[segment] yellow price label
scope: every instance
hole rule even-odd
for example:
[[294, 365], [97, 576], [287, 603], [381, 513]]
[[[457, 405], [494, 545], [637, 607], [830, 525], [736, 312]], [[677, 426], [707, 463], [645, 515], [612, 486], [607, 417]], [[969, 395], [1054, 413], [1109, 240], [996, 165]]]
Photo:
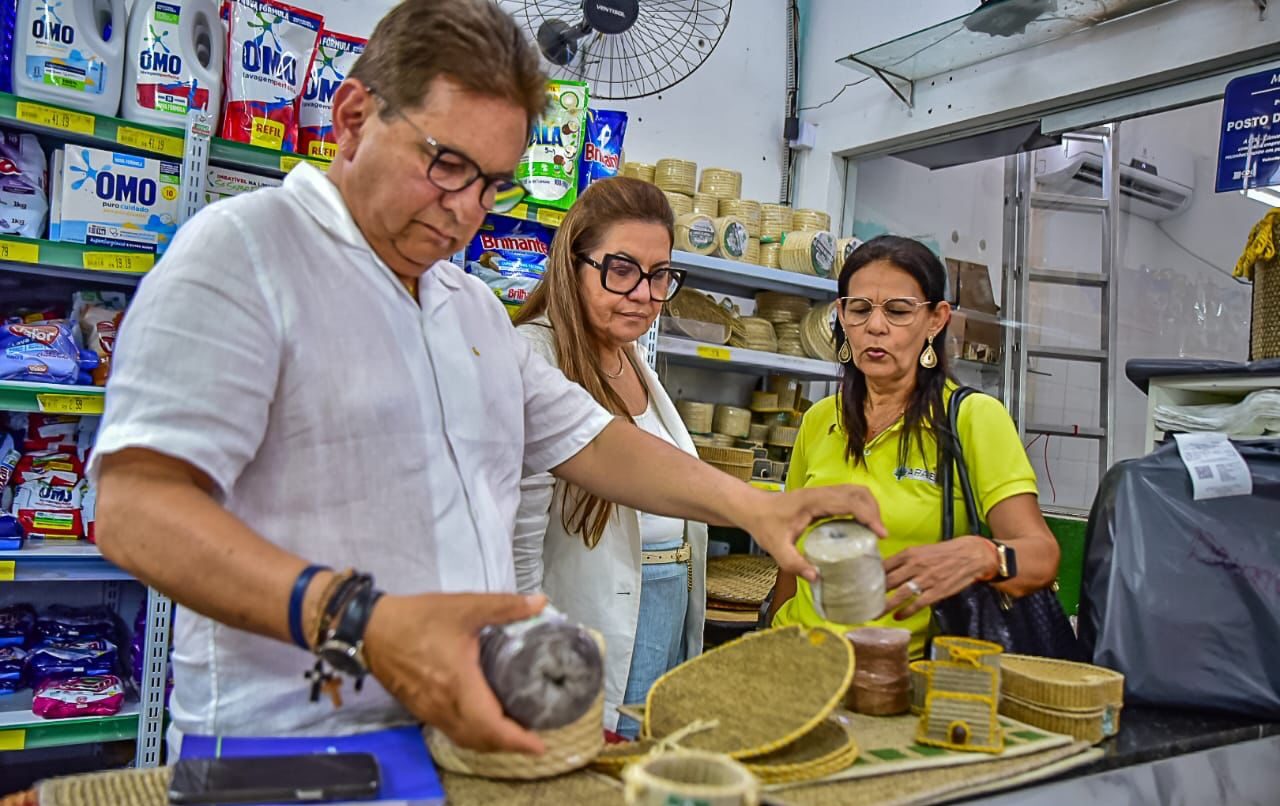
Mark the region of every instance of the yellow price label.
[[732, 353], [728, 348], [705, 345], [699, 345], [696, 349], [696, 354], [702, 358], [719, 361], [730, 361], [732, 358]]
[[117, 142], [122, 145], [175, 157], [182, 157], [184, 153], [184, 143], [182, 138], [165, 134], [143, 130], [120, 125], [117, 129]]
[[25, 749], [25, 730], [8, 730], [4, 731], [0, 731], [0, 751], [13, 751]]
[[107, 271], [131, 273], [145, 273], [154, 267], [155, 257], [152, 253], [106, 252], [84, 252], [82, 259], [83, 268], [96, 271]]
[[772, 492], [780, 492], [784, 489], [782, 484], [774, 482], [754, 480], [749, 483], [755, 488]]
[[15, 577], [16, 562], [12, 560], [0, 561], [0, 582], [7, 581], [13, 581]]
[[317, 159], [325, 161], [331, 161], [336, 158], [338, 151], [338, 147], [336, 143], [328, 141], [311, 141], [308, 147], [308, 156]]
[[19, 101], [16, 105], [16, 115], [19, 120], [44, 127], [57, 129], [83, 135], [94, 135], [96, 119], [94, 115], [51, 107], [26, 101]]
[[330, 166], [330, 162], [317, 159], [311, 159], [297, 155], [282, 155], [279, 162], [280, 170], [284, 173], [288, 173], [301, 162], [307, 162], [323, 171], [327, 171]]
[[558, 228], [563, 222], [565, 215], [564, 211], [545, 209], [538, 209], [536, 215], [537, 221], [544, 225]]
[[103, 395], [83, 395], [48, 393], [36, 395], [39, 410], [43, 413], [48, 413], [78, 415], [99, 415], [103, 413], [105, 401]]
[[284, 140], [285, 128], [282, 123], [268, 118], [254, 117], [251, 122], [250, 144], [256, 146], [277, 150], [281, 148]]
[[39, 263], [39, 244], [4, 240], [0, 240], [0, 260], [13, 262], [34, 263]]

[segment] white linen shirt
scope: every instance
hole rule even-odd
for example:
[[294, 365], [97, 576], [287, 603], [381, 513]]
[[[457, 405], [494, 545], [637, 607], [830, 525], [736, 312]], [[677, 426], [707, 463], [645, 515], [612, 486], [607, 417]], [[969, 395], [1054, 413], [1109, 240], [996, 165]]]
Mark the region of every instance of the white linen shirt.
[[[387, 593], [515, 591], [512, 540], [522, 474], [543, 472], [572, 457], [600, 433], [612, 417], [582, 389], [564, 378], [517, 335], [501, 305], [482, 283], [448, 262], [437, 262], [420, 279], [421, 308], [363, 238], [337, 189], [321, 172], [303, 162], [282, 185], [218, 202], [183, 226], [163, 259], [145, 279], [123, 322], [90, 475], [96, 478], [100, 457], [135, 446], [185, 460], [212, 478], [222, 505], [261, 536], [311, 562], [369, 572]], [[309, 702], [308, 653], [291, 645], [239, 631], [180, 607], [175, 618], [173, 723], [179, 734], [255, 735], [344, 734], [406, 722], [410, 716], [371, 678], [359, 695], [344, 685], [344, 707]], [[219, 580], [233, 594], [236, 579]]]

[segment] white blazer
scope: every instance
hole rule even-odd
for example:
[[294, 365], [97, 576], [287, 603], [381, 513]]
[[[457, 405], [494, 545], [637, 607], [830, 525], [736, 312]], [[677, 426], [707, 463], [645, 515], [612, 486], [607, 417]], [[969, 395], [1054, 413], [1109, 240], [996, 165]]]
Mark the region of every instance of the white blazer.
[[[560, 512], [566, 485], [546, 473], [525, 478], [521, 484], [521, 500], [517, 514], [513, 552], [519, 591], [525, 593], [544, 592], [555, 607], [577, 621], [602, 633], [606, 641], [604, 726], [615, 730], [629, 674], [640, 608], [642, 542], [639, 511], [617, 505], [595, 549], [588, 549], [581, 536], [566, 531]], [[685, 628], [685, 658], [691, 658], [702, 652], [706, 604], [705, 581], [707, 537], [706, 524], [686, 522], [685, 534], [692, 553], [693, 589], [689, 594]], [[640, 353], [640, 371], [656, 413], [681, 449], [695, 456], [697, 451], [669, 396]], [[545, 319], [516, 329], [548, 362], [557, 367], [553, 332]]]

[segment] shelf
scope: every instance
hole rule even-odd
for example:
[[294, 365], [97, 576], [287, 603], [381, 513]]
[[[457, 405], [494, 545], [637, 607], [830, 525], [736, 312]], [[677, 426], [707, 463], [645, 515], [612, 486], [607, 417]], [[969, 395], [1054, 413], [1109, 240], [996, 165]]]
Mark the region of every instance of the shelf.
[[52, 384], [16, 381], [0, 381], [0, 411], [33, 412], [86, 415], [98, 415], [102, 413], [105, 399], [105, 387]]
[[1157, 377], [1150, 379], [1150, 386], [1158, 386], [1165, 390], [1173, 389], [1183, 391], [1206, 392], [1223, 395], [1233, 395], [1242, 396], [1255, 391], [1266, 389], [1280, 389], [1280, 376], [1273, 374], [1252, 374], [1208, 376]]
[[702, 290], [738, 296], [753, 297], [756, 291], [775, 291], [808, 297], [816, 300], [829, 301], [837, 295], [837, 281], [829, 279], [713, 257], [703, 256], [676, 250], [672, 255], [673, 267], [687, 270], [689, 277], [685, 284]]
[[562, 223], [567, 211], [557, 209], [540, 207], [526, 203], [522, 203], [512, 210], [504, 213], [493, 213], [494, 215], [539, 223], [554, 228], [559, 227]]
[[[178, 128], [161, 128], [113, 117], [89, 113], [43, 101], [31, 100], [7, 93], [0, 93], [0, 122], [9, 127], [55, 137], [62, 141], [113, 150], [122, 150], [149, 156], [179, 160], [183, 157], [185, 132]], [[209, 161], [214, 164], [278, 177], [285, 174], [304, 157], [213, 137], [209, 152]], [[307, 160], [321, 167], [327, 167], [327, 163], [321, 160]]]
[[[838, 63], [865, 74], [880, 77], [908, 106], [914, 102], [914, 82], [1030, 48], [1086, 30], [1096, 25], [1167, 3], [1172, 0], [1056, 0], [1055, 4], [1040, 0], [999, 0], [985, 7], [947, 21], [839, 59]], [[1000, 24], [1012, 20], [1012, 24]]]
[[31, 749], [131, 740], [136, 738], [139, 715], [139, 703], [126, 700], [120, 712], [112, 716], [93, 716], [64, 719], [42, 719], [31, 712], [34, 692], [28, 689], [0, 697], [0, 751]]
[[0, 551], [0, 581], [29, 582], [86, 581], [132, 581], [133, 577], [104, 559], [96, 546], [83, 541], [31, 540], [20, 550]]
[[107, 249], [86, 245], [0, 235], [0, 268], [6, 271], [42, 276], [129, 287], [136, 286], [144, 274], [154, 265], [155, 257], [151, 253]]
[[838, 364], [818, 360], [725, 346], [708, 344], [671, 336], [658, 336], [658, 355], [665, 358], [674, 364], [733, 372], [786, 374], [808, 379], [834, 380], [840, 377], [840, 368]]

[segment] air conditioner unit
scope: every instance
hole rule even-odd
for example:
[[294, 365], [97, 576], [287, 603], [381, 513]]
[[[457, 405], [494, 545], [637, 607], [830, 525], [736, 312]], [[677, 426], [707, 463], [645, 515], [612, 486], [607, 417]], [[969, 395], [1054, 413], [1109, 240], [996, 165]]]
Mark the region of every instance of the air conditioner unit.
[[[1121, 209], [1146, 219], [1161, 220], [1180, 214], [1191, 204], [1194, 191], [1194, 161], [1190, 152], [1173, 146], [1161, 145], [1158, 155], [1141, 146], [1125, 148], [1122, 138], [1119, 177]], [[1037, 180], [1042, 189], [1067, 194], [1098, 197], [1102, 194], [1103, 149], [1101, 144], [1069, 140], [1060, 146], [1041, 150], [1036, 154]]]

